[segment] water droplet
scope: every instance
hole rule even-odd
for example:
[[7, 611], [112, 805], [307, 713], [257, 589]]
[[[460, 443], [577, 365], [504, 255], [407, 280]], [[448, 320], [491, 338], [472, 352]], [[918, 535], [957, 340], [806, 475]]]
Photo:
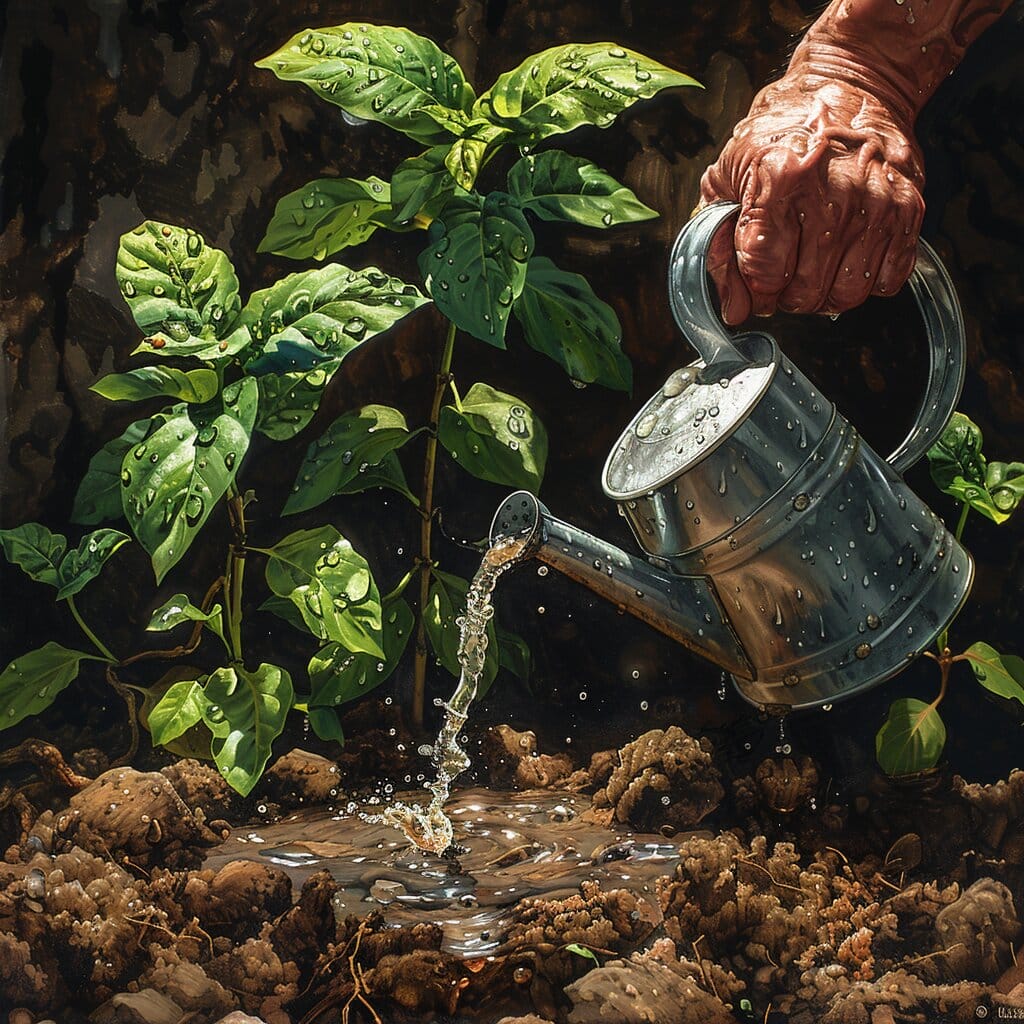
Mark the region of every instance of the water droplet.
[[866, 658], [870, 655], [872, 648], [870, 643], [865, 642], [858, 645], [854, 651], [856, 658], [862, 660]]
[[197, 433], [195, 440], [196, 446], [208, 447], [214, 443], [218, 435], [218, 428], [212, 424], [208, 424], [200, 429]]
[[656, 417], [652, 415], [647, 415], [638, 422], [635, 429], [635, 433], [638, 438], [643, 439], [649, 437], [652, 433], [656, 425], [657, 421]]

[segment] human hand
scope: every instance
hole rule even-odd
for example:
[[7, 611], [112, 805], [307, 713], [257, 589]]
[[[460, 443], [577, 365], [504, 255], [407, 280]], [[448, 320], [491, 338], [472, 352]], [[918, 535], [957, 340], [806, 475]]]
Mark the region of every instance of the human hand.
[[727, 221], [709, 249], [708, 268], [718, 289], [724, 322], [737, 325], [752, 315], [769, 315], [775, 311], [838, 313], [861, 304], [870, 294], [891, 295], [900, 289], [913, 270], [918, 235], [924, 210], [922, 158], [908, 122], [864, 87], [802, 67], [761, 91], [714, 165], [708, 168], [701, 181], [702, 205], [724, 198], [742, 204], [736, 221]]

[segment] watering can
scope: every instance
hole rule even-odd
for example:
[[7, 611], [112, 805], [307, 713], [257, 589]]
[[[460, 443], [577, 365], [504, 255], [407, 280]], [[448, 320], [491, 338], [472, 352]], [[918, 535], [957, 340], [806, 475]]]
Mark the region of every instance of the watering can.
[[525, 539], [524, 555], [545, 563], [728, 671], [744, 699], [775, 714], [832, 704], [889, 679], [930, 646], [963, 605], [974, 575], [971, 557], [900, 476], [938, 439], [954, 410], [963, 384], [965, 343], [962, 315], [948, 274], [931, 247], [921, 241], [910, 285], [927, 329], [930, 369], [925, 395], [908, 436], [888, 458], [881, 458], [764, 331], [728, 333], [711, 302], [706, 268], [707, 246], [737, 205], [718, 202], [700, 211], [679, 233], [669, 263], [669, 295], [675, 320], [701, 358], [673, 372], [622, 433], [604, 465], [602, 487], [628, 522], [645, 557], [631, 554], [554, 517], [530, 492], [515, 492], [498, 507], [490, 531], [492, 543], [507, 537]]

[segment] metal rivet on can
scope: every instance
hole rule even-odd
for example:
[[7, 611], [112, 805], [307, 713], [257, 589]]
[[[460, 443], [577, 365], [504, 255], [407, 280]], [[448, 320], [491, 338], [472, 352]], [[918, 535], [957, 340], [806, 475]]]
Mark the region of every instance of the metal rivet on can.
[[867, 615], [866, 622], [869, 629], [877, 629], [881, 624], [881, 618], [877, 615], [872, 613]]
[[868, 657], [871, 652], [872, 648], [871, 644], [866, 642], [860, 644], [856, 647], [854, 652], [856, 657], [859, 659], [864, 659]]
[[809, 495], [805, 493], [799, 493], [793, 500], [793, 508], [797, 511], [803, 511], [809, 507], [811, 500]]
[[800, 681], [800, 676], [796, 673], [788, 673], [783, 680], [784, 685], [791, 687], [797, 685]]

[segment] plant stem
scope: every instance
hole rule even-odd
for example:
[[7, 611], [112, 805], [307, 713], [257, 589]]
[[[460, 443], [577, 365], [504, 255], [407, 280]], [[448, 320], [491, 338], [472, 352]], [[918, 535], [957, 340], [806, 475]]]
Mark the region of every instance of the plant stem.
[[939, 665], [941, 674], [940, 689], [938, 694], [929, 706], [935, 710], [947, 694], [948, 683], [952, 660], [948, 647], [937, 660]]
[[[966, 502], [962, 504], [959, 518], [954, 533], [955, 539], [960, 542], [970, 510], [970, 505]], [[936, 643], [938, 652], [941, 658], [948, 648], [949, 625], [941, 633], [938, 638]]]
[[420, 589], [415, 647], [414, 676], [412, 706], [412, 724], [417, 731], [423, 728], [427, 658], [427, 644], [424, 614], [429, 598], [430, 573], [433, 564], [431, 550], [433, 512], [433, 496], [438, 436], [438, 421], [444, 393], [451, 382], [451, 368], [457, 327], [450, 321], [437, 373], [428, 427], [421, 498], [421, 538], [418, 564], [420, 572]]
[[111, 664], [115, 664], [119, 661], [102, 642], [87, 624], [82, 617], [72, 595], [66, 598], [68, 606], [76, 622], [92, 643]]
[[230, 651], [233, 662], [240, 662], [244, 659], [241, 635], [243, 585], [246, 555], [246, 529], [243, 500], [234, 483], [229, 486], [227, 504], [229, 516], [234, 536], [229, 551], [225, 573], [225, 611], [227, 619], [227, 632]]

